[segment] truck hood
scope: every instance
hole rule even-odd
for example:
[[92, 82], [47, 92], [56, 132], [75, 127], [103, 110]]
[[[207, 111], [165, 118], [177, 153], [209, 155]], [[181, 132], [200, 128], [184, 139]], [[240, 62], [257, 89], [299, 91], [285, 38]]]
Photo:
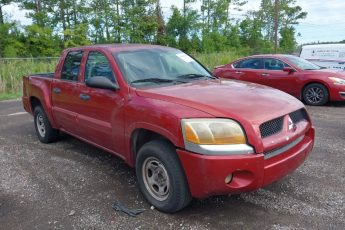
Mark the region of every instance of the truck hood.
[[297, 99], [281, 91], [269, 87], [247, 82], [232, 80], [216, 80], [210, 80], [194, 81], [190, 83], [146, 89], [136, 89], [137, 94], [143, 97], [166, 101], [182, 105], [208, 113], [216, 117], [231, 118], [240, 121], [249, 122], [253, 125], [258, 125], [264, 122], [282, 116], [305, 106]]

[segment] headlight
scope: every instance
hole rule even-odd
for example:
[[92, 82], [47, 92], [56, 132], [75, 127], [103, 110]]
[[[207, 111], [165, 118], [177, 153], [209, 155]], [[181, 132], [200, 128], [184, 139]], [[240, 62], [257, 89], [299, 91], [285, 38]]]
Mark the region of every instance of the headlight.
[[253, 148], [246, 144], [246, 137], [244, 132], [241, 126], [235, 121], [228, 119], [201, 119], [182, 119], [182, 128], [185, 145], [186, 149], [195, 152], [203, 154], [209, 154], [213, 155], [217, 154], [222, 155], [229, 154], [233, 154], [254, 153]]
[[345, 85], [345, 80], [340, 78], [334, 77], [329, 77], [329, 78], [334, 84], [341, 85]]

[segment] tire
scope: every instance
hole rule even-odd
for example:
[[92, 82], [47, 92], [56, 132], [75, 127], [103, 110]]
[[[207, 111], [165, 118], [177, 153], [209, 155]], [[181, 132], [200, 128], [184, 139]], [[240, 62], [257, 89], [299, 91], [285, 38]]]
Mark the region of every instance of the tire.
[[39, 140], [43, 143], [50, 143], [54, 141], [58, 138], [59, 132], [57, 129], [52, 128], [52, 127], [43, 108], [40, 106], [36, 106], [34, 109], [34, 121], [36, 133], [37, 135]]
[[306, 86], [303, 91], [303, 98], [304, 102], [308, 105], [316, 106], [320, 106], [325, 104], [328, 102], [329, 98], [329, 93], [327, 89], [324, 85], [317, 83], [313, 83], [311, 84]]
[[155, 140], [150, 142], [149, 142], [142, 146], [138, 153], [136, 161], [136, 174], [139, 187], [146, 200], [156, 208], [162, 212], [171, 213], [177, 212], [187, 206], [192, 199], [184, 172], [184, 171], [174, 148], [168, 141], [162, 140]]

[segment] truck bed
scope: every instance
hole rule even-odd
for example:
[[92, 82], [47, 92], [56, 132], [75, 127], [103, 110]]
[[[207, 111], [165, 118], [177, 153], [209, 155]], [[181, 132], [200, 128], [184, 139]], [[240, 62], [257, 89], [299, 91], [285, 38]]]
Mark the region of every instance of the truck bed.
[[[23, 76], [23, 100], [30, 101], [30, 97], [36, 98], [41, 100], [50, 98], [49, 94], [51, 86], [51, 82], [52, 82], [54, 77], [54, 73], [43, 73], [41, 74], [35, 74]], [[24, 104], [24, 108], [30, 113], [34, 113], [31, 110], [30, 104]]]
[[42, 74], [37, 74], [27, 75], [27, 77], [37, 77], [50, 78], [54, 78], [54, 73], [40, 73]]

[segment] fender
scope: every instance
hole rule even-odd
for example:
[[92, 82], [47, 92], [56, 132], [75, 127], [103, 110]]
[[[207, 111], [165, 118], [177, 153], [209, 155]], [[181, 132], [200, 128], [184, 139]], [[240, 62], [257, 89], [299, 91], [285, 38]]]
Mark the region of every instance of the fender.
[[182, 131], [181, 134], [174, 134], [170, 131], [152, 123], [142, 122], [131, 123], [126, 129], [125, 134], [125, 139], [126, 158], [128, 164], [133, 167], [135, 163], [135, 161], [134, 157], [132, 153], [132, 149], [133, 147], [131, 143], [132, 139], [132, 134], [138, 129], [144, 129], [158, 134], [164, 137], [170, 141], [175, 146], [179, 148], [184, 148], [184, 144], [182, 138]]
[[29, 91], [31, 95], [30, 96], [30, 101], [32, 97], [36, 98], [40, 101], [43, 108], [53, 128], [56, 128], [57, 126], [52, 113], [52, 103], [50, 95], [50, 91], [52, 80], [50, 79], [43, 78], [39, 77], [31, 76], [29, 78], [30, 87]]

